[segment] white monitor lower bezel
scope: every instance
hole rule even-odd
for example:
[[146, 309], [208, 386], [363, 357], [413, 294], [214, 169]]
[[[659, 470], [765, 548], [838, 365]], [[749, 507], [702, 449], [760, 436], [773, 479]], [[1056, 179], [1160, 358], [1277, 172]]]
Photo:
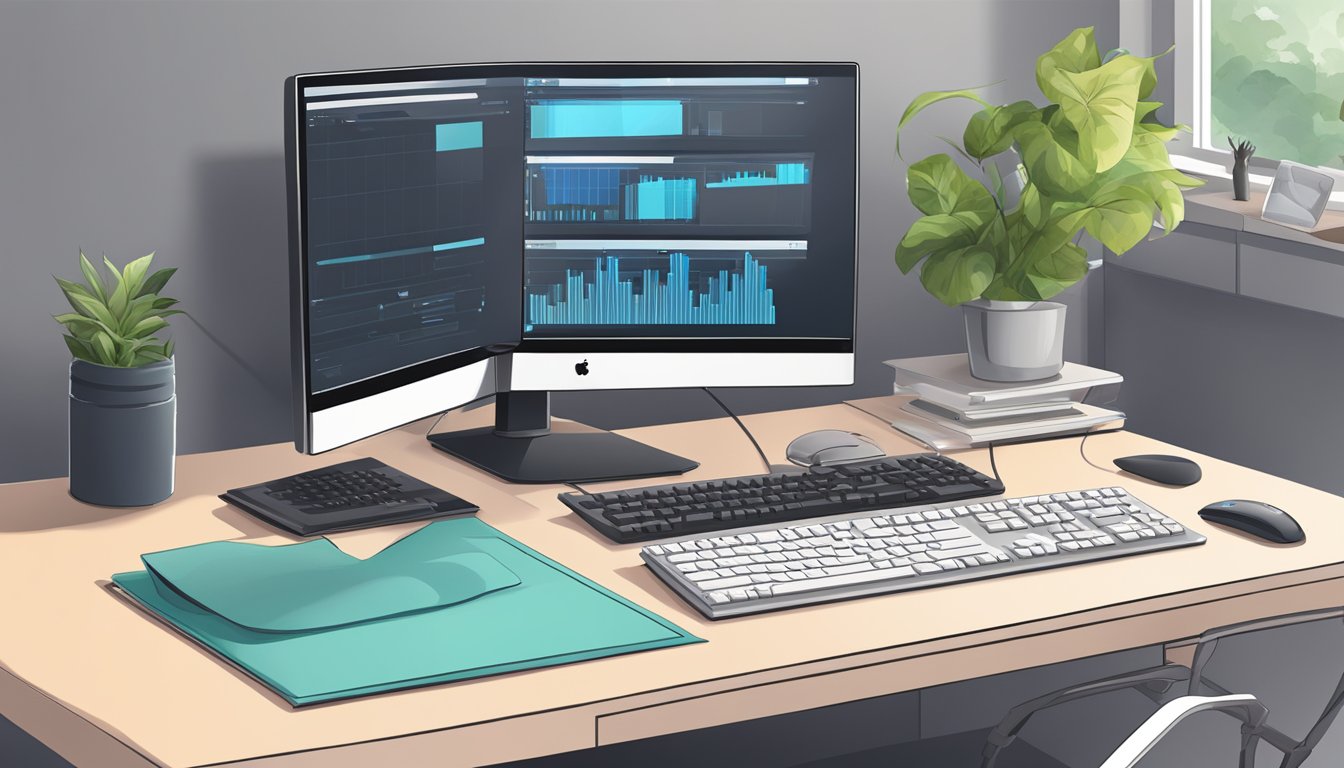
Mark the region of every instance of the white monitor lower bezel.
[[[567, 352], [525, 352], [512, 354], [508, 366], [507, 383], [501, 382], [500, 389], [563, 391], [671, 388], [845, 386], [854, 383], [854, 356], [853, 352], [801, 353], [768, 353], [702, 352], [668, 353], [600, 352]], [[586, 374], [580, 374], [577, 367], [585, 363]]]
[[308, 420], [308, 442], [306, 453], [321, 453], [404, 425], [417, 420], [494, 394], [496, 390], [496, 368], [498, 357], [475, 362], [461, 368], [437, 374], [411, 383], [310, 413]]

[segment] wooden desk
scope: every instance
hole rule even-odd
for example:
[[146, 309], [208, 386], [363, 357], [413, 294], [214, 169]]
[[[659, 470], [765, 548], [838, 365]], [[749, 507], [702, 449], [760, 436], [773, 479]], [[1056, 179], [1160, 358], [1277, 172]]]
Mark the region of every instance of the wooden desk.
[[[1344, 499], [1125, 432], [1091, 437], [1083, 460], [1076, 439], [999, 448], [996, 462], [1013, 496], [1119, 484], [1209, 538], [1204, 546], [1010, 577], [715, 622], [703, 620], [641, 565], [637, 545], [612, 545], [563, 510], [553, 486], [510, 486], [457, 463], [424, 442], [422, 422], [320, 457], [304, 457], [285, 444], [180, 457], [175, 497], [152, 508], [108, 511], [71, 500], [63, 479], [0, 486], [0, 712], [78, 766], [259, 766], [477, 765], [555, 753], [838, 703], [1145, 645], [1176, 642], [1223, 623], [1344, 603]], [[218, 491], [369, 454], [479, 503], [482, 519], [710, 642], [294, 710], [267, 690], [128, 606], [103, 587], [109, 574], [139, 568], [139, 553], [226, 538], [280, 544], [290, 540], [216, 499]], [[691, 479], [760, 472], [757, 456], [730, 420], [720, 419], [629, 430], [633, 437], [703, 462]], [[884, 424], [848, 406], [837, 405], [745, 417], [766, 451], [780, 462], [789, 439], [815, 428], [850, 428], [876, 438], [892, 455], [918, 450]], [[1309, 536], [1301, 545], [1274, 546], [1204, 524], [1195, 512], [1209, 501], [1235, 497], [1271, 500], [1296, 516]], [[1112, 472], [1110, 458], [1149, 451], [1196, 457], [1205, 480], [1184, 490], [1160, 487]], [[416, 528], [407, 525], [335, 536], [342, 549], [365, 557]], [[444, 429], [476, 425], [490, 420], [489, 408], [445, 418]], [[989, 472], [988, 452], [974, 449], [957, 458]]]

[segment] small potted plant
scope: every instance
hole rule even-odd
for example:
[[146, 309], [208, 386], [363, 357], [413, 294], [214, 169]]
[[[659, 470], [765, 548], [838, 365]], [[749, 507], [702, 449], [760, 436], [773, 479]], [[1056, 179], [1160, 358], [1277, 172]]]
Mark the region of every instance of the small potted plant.
[[948, 306], [963, 305], [972, 376], [993, 381], [1025, 381], [1051, 377], [1061, 369], [1065, 306], [1048, 300], [1086, 276], [1089, 258], [1078, 242], [1084, 231], [1119, 255], [1143, 240], [1159, 215], [1168, 234], [1184, 217], [1182, 189], [1202, 184], [1172, 167], [1165, 145], [1179, 130], [1159, 123], [1153, 115], [1162, 104], [1149, 99], [1156, 83], [1154, 57], [1137, 57], [1120, 48], [1101, 57], [1091, 27], [1075, 30], [1037, 60], [1035, 81], [1048, 103], [1039, 106], [1029, 100], [994, 106], [970, 90], [925, 92], [910, 102], [899, 123], [898, 132], [925, 107], [949, 99], [969, 99], [982, 106], [968, 121], [960, 144], [948, 141], [979, 178], [972, 177], [946, 152], [911, 163], [906, 174], [909, 199], [923, 215], [911, 225], [894, 252], [898, 267], [907, 274], [922, 262], [919, 278], [930, 293]]
[[71, 353], [69, 404], [69, 474], [71, 495], [85, 502], [109, 506], [140, 506], [162, 501], [173, 493], [175, 445], [175, 389], [172, 339], [163, 343], [155, 336], [168, 326], [167, 317], [181, 312], [172, 308], [178, 301], [159, 295], [176, 270], [172, 267], [149, 273], [154, 253], [132, 261], [120, 271], [104, 256], [108, 277], [106, 281], [81, 251], [80, 263], [84, 284], [55, 278], [74, 312], [54, 316], [67, 332], [64, 339]]

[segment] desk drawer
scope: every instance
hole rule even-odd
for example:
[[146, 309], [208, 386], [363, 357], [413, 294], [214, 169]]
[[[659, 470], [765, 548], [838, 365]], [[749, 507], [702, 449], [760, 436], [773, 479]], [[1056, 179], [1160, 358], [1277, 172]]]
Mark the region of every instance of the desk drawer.
[[1298, 249], [1273, 248], [1265, 247], [1265, 239], [1244, 234], [1240, 249], [1240, 292], [1246, 296], [1338, 317], [1344, 317], [1344, 264], [1326, 257], [1340, 258], [1344, 255], [1308, 246]]
[[1105, 258], [1106, 263], [1128, 269], [1231, 293], [1237, 291], [1237, 235], [1235, 231], [1186, 221], [1170, 235], [1140, 243], [1121, 257], [1107, 251]]

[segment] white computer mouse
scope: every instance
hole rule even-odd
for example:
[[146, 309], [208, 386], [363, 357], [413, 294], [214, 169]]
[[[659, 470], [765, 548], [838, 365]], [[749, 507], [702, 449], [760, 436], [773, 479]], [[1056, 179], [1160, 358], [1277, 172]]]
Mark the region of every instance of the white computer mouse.
[[883, 457], [887, 454], [870, 439], [856, 433], [834, 429], [814, 431], [803, 435], [793, 440], [786, 449], [786, 455], [789, 461], [797, 465], [806, 467], [834, 465]]

